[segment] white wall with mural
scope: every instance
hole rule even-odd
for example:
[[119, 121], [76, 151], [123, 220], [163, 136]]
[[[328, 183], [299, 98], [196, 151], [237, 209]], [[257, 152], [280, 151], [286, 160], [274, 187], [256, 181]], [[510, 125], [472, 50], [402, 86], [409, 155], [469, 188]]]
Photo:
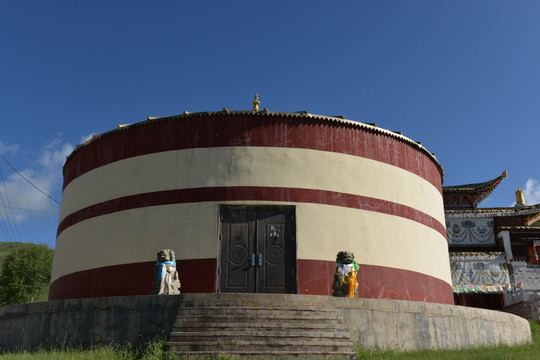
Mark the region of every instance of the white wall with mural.
[[450, 260], [451, 272], [454, 292], [458, 293], [467, 292], [501, 292], [510, 290], [510, 280], [508, 267], [504, 253], [463, 253], [459, 254], [450, 254]]
[[494, 226], [493, 218], [450, 218], [446, 217], [446, 229], [449, 246], [484, 246], [495, 245]]

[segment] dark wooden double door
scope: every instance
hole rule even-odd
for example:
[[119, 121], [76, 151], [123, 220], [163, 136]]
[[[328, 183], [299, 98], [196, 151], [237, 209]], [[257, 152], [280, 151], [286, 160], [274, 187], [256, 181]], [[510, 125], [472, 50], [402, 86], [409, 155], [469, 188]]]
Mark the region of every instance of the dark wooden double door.
[[220, 283], [219, 288], [221, 292], [266, 293], [296, 293], [296, 255], [294, 207], [238, 206], [222, 206], [220, 210], [221, 230]]

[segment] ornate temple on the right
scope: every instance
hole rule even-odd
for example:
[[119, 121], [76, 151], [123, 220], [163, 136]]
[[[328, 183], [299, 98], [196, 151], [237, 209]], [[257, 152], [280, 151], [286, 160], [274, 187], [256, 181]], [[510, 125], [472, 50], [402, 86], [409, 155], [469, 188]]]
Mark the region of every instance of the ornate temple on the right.
[[498, 310], [515, 308], [516, 312], [529, 312], [528, 317], [539, 318], [538, 302], [540, 298], [540, 204], [527, 205], [521, 189], [516, 190], [516, 205], [512, 207], [482, 208], [478, 206], [507, 175], [506, 170], [501, 176], [483, 183], [443, 187], [443, 194], [452, 279], [455, 304], [460, 305]]

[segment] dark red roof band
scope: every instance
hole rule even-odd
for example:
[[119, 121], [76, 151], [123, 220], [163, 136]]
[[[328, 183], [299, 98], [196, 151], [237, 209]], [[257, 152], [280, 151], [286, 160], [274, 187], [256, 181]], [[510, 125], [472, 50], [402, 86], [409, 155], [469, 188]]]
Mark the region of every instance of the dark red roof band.
[[371, 129], [348, 123], [332, 122], [325, 119], [313, 118], [294, 118], [281, 116], [238, 115], [215, 114], [204, 116], [181, 118], [173, 118], [139, 123], [124, 129], [119, 129], [99, 136], [89, 143], [75, 150], [69, 157], [64, 167], [64, 188], [73, 180], [91, 170], [126, 158], [167, 151], [195, 148], [213, 147], [246, 146], [298, 148], [318, 150], [346, 154], [374, 160], [399, 167], [417, 175], [434, 185], [442, 193], [442, 170], [434, 158], [428, 156], [423, 148], [413, 146], [410, 140], [405, 141], [387, 134], [376, 128]]
[[358, 195], [329, 191], [298, 188], [270, 187], [208, 187], [204, 188], [183, 189], [160, 191], [122, 197], [110, 200], [86, 207], [65, 217], [58, 226], [57, 236], [67, 228], [79, 222], [95, 217], [136, 208], [174, 204], [214, 201], [272, 201], [323, 204], [372, 211], [402, 217], [419, 223], [437, 231], [446, 239], [446, 227], [435, 218], [423, 212], [408, 206], [384, 200]]

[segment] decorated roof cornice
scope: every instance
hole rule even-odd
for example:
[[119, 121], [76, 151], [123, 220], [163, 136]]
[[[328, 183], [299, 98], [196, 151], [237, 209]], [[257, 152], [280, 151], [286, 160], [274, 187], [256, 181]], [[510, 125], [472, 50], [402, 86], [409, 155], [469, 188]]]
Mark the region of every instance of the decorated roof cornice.
[[530, 225], [534, 224], [535, 223], [540, 220], [540, 212], [532, 214], [527, 217], [527, 224]]
[[500, 181], [508, 176], [507, 171], [503, 171], [501, 175], [494, 179], [485, 182], [479, 183], [462, 185], [450, 186], [443, 186], [443, 191], [450, 192], [468, 192], [477, 191], [488, 188], [493, 188], [497, 186], [500, 182]]
[[527, 226], [522, 225], [518, 226], [498, 226], [497, 228], [497, 232], [502, 231], [508, 231], [513, 233], [532, 234], [539, 235], [540, 233], [540, 226]]
[[467, 256], [488, 255], [499, 255], [506, 254], [503, 252], [496, 251], [492, 252], [488, 251], [468, 252], [456, 252], [452, 251], [454, 252], [449, 252], [449, 255], [452, 256]]
[[497, 217], [524, 216], [528, 219], [533, 218], [540, 214], [540, 204], [535, 204], [537, 205], [526, 206], [519, 208], [512, 207], [490, 208], [462, 209], [445, 209], [445, 213], [448, 217], [453, 218], [470, 218], [471, 216], [476, 217]]
[[503, 171], [501, 175], [494, 179], [485, 182], [479, 183], [462, 185], [450, 186], [443, 186], [443, 196], [449, 196], [455, 194], [463, 194], [467, 200], [467, 204], [448, 205], [457, 208], [465, 206], [470, 206], [476, 208], [479, 203], [489, 195], [490, 195], [502, 180], [508, 176], [507, 171]]

